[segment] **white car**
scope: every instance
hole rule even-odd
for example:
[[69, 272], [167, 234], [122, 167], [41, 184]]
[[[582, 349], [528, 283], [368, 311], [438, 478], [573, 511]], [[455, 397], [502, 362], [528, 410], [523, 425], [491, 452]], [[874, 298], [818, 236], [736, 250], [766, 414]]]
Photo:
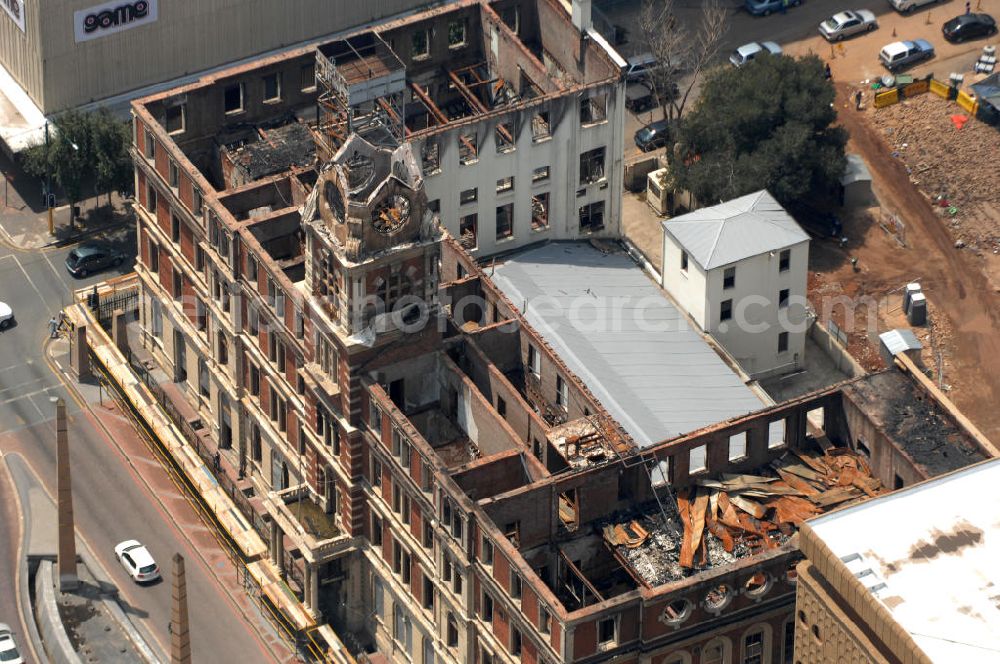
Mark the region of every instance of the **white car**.
[[889, 4], [902, 13], [909, 13], [919, 7], [937, 2], [942, 2], [945, 0], [889, 0]]
[[146, 547], [136, 540], [129, 540], [118, 544], [115, 548], [116, 555], [123, 566], [132, 578], [138, 583], [150, 582], [160, 578], [160, 574], [158, 566]]
[[764, 42], [751, 42], [736, 49], [731, 55], [729, 59], [732, 64], [737, 67], [743, 66], [762, 54], [767, 54], [777, 56], [782, 55], [782, 49], [778, 44], [772, 41], [766, 41]]
[[19, 652], [10, 627], [4, 623], [0, 623], [0, 661], [4, 664], [23, 664], [24, 661]]
[[0, 330], [5, 330], [14, 323], [14, 315], [11, 307], [5, 303], [0, 302]]
[[872, 31], [878, 27], [877, 19], [873, 12], [863, 9], [840, 12], [822, 22], [819, 27], [819, 32], [829, 41], [839, 41], [849, 36], [860, 33]]

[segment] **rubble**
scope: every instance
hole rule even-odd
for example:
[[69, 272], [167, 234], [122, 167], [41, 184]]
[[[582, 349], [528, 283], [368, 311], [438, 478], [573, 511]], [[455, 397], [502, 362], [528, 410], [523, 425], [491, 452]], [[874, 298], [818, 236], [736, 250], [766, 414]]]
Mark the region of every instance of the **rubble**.
[[911, 179], [931, 200], [940, 198], [948, 203], [937, 208], [942, 220], [956, 218], [960, 222], [947, 224], [956, 241], [956, 248], [966, 247], [991, 251], [1000, 243], [995, 211], [1000, 209], [1000, 189], [995, 185], [1000, 179], [1000, 163], [994, 155], [1000, 154], [1000, 131], [981, 121], [970, 119], [959, 129], [952, 123], [958, 106], [933, 94], [925, 94], [879, 110], [871, 116], [874, 123], [882, 132], [891, 152], [906, 164]]
[[803, 521], [826, 511], [880, 494], [883, 488], [864, 457], [847, 448], [833, 448], [824, 453], [791, 451], [753, 475], [722, 474], [717, 478], [698, 478], [694, 486], [677, 492], [676, 507], [668, 500], [662, 502], [663, 510], [644, 515], [642, 521], [632, 520], [604, 526], [605, 543], [632, 566], [635, 576], [650, 586], [681, 579], [699, 570], [722, 565], [780, 546], [788, 541]]

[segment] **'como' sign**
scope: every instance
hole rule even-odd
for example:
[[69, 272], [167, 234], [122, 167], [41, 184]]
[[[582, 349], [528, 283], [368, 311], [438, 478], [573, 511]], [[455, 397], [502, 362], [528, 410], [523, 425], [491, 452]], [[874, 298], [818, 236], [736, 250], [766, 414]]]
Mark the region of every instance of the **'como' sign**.
[[155, 22], [158, 16], [157, 7], [157, 0], [113, 0], [97, 6], [74, 12], [74, 25], [75, 41], [78, 43], [95, 39], [135, 27]]

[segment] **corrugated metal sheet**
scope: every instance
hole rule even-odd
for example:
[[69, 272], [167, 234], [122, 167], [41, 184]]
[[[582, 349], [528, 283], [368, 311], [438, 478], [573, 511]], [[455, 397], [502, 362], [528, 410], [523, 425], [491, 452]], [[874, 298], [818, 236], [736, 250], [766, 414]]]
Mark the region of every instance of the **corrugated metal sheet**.
[[697, 263], [707, 270], [726, 265], [756, 255], [789, 247], [810, 239], [797, 223], [768, 192], [762, 190], [715, 206], [705, 208], [662, 222], [662, 226]]
[[516, 306], [526, 305], [526, 318], [636, 441], [642, 447], [763, 407], [762, 402], [735, 374], [626, 254], [605, 255], [585, 243], [550, 244], [518, 254], [495, 268], [494, 281]]
[[922, 349], [922, 344], [910, 329], [900, 328], [879, 334], [880, 341], [891, 356], [904, 352]]

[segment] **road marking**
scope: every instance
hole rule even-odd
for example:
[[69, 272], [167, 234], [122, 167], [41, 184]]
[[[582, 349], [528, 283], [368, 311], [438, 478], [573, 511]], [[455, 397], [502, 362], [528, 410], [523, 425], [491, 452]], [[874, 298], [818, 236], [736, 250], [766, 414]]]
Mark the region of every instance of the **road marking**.
[[13, 256], [14, 260], [17, 265], [24, 275], [26, 279], [38, 296], [41, 301], [48, 306], [48, 302], [47, 302], [42, 294], [28, 274], [24, 267], [16, 256]]
[[[13, 386], [0, 388], [0, 395], [1, 395], [12, 390], [19, 390], [27, 386], [45, 381], [45, 377], [43, 376]], [[4, 370], [5, 369], [0, 369], [1, 374]], [[14, 365], [19, 367], [22, 365]], [[24, 397], [28, 395], [20, 395]]]
[[[49, 258], [47, 253], [41, 254], [53, 272], [59, 282], [64, 284], [68, 283], [64, 280], [65, 275], [61, 274], [54, 266]], [[68, 289], [72, 292], [74, 288]]]
[[[48, 392], [48, 391], [58, 389], [60, 385], [55, 385], [51, 386], [48, 386], [42, 389], [5, 400], [0, 402], [0, 406], [9, 404], [17, 401]], [[32, 403], [40, 414], [44, 415], [34, 402]]]
[[[251, 636], [255, 635], [262, 652], [268, 652], [274, 661], [280, 661], [271, 641], [276, 638], [279, 648], [288, 651], [289, 645], [281, 637], [260, 608], [254, 605], [249, 595], [237, 587], [238, 599], [227, 584], [214, 572], [205, 554], [188, 533], [188, 527], [181, 524], [153, 486], [151, 478], [140, 471], [133, 458], [114, 437], [101, 418], [84, 399], [74, 384], [68, 380], [48, 351], [50, 340], [43, 343], [43, 354], [50, 371], [58, 378], [68, 393], [81, 408], [84, 418], [90, 413], [95, 433], [104, 436], [118, 452], [124, 465], [131, 469], [129, 475], [141, 491], [145, 492], [161, 515], [168, 528], [172, 528], [177, 535], [179, 543], [186, 542], [193, 559], [200, 559], [206, 570], [214, 580], [225, 601], [240, 615]], [[201, 509], [197, 504], [198, 498], [190, 495], [174, 476], [167, 464], [163, 463], [160, 467], [166, 477], [182, 494], [197, 519], [202, 520]], [[149, 446], [156, 444], [146, 440], [144, 435], [132, 424], [132, 430], [140, 446], [156, 459], [158, 454]], [[143, 624], [148, 636], [160, 646], [162, 652], [168, 652], [158, 634], [151, 626]], [[218, 535], [206, 527], [221, 554], [228, 557]], [[240, 601], [248, 601], [249, 612]], [[232, 571], [238, 575], [238, 570], [233, 566]]]

